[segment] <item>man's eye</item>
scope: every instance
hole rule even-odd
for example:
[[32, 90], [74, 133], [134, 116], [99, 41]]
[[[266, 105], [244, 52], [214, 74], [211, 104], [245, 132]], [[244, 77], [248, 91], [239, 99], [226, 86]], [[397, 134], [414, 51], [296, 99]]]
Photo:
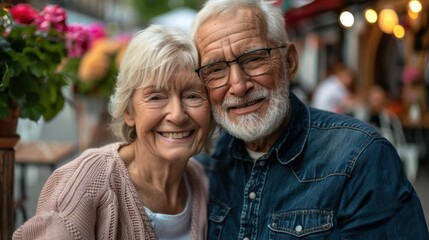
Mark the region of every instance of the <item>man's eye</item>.
[[189, 95], [185, 97], [188, 99], [196, 99], [201, 98], [197, 95]]
[[225, 69], [225, 67], [212, 67], [214, 68], [210, 68], [208, 72], [211, 74], [218, 73], [216, 72], [224, 71]]
[[255, 56], [247, 60], [247, 62], [258, 62], [266, 60], [265, 59], [265, 57]]
[[267, 57], [263, 55], [257, 54], [252, 54], [247, 56], [246, 56], [242, 58], [240, 62], [243, 64], [249, 64], [262, 62], [267, 60]]
[[211, 64], [207, 66], [206, 67], [204, 70], [205, 73], [208, 74], [215, 74], [219, 72], [225, 71], [225, 70], [227, 67], [227, 65], [223, 63], [213, 63], [215, 64]]

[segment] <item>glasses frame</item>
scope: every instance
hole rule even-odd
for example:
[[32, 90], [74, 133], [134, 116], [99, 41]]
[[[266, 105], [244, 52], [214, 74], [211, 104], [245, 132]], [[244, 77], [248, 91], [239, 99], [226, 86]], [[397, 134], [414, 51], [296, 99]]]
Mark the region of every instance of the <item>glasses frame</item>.
[[238, 62], [240, 58], [247, 55], [248, 54], [254, 53], [254, 52], [263, 50], [267, 52], [270, 58], [269, 60], [270, 62], [270, 69], [271, 67], [271, 51], [275, 49], [286, 48], [286, 44], [278, 47], [264, 48], [257, 49], [244, 53], [240, 55], [236, 58], [232, 60], [228, 61], [219, 61], [207, 64], [196, 69], [195, 70], [195, 71], [198, 75], [200, 79], [206, 87], [212, 89], [216, 89], [224, 86], [228, 83], [229, 79], [229, 75], [228, 73], [228, 78], [225, 82], [225, 84], [215, 87], [211, 87], [207, 86], [206, 82], [205, 82], [200, 73], [200, 70], [212, 64], [221, 63], [225, 63], [227, 66], [227, 68], [230, 68], [231, 63], [236, 62], [239, 66], [242, 71], [248, 76], [253, 77], [258, 76], [264, 74], [269, 71], [255, 75], [251, 75], [247, 74], [242, 65]]

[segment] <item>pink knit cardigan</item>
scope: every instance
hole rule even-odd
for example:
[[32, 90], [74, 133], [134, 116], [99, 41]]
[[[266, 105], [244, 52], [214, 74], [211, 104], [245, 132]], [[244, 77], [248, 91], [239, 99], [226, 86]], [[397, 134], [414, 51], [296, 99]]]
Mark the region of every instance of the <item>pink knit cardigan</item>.
[[[57, 169], [48, 179], [41, 192], [35, 216], [30, 219], [15, 231], [12, 239], [156, 239], [155, 233], [136, 190], [132, 183], [125, 166], [117, 151], [122, 143], [113, 143], [103, 147], [87, 150], [74, 160]], [[208, 181], [200, 164], [191, 158], [185, 171], [191, 184], [192, 198], [191, 234], [193, 239], [206, 239], [207, 213]]]

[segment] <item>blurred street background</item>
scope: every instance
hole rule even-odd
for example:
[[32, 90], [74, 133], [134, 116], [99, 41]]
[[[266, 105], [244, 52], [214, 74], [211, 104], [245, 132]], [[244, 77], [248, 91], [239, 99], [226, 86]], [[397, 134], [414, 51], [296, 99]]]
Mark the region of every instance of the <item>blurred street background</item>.
[[[427, 222], [429, 221], [429, 13], [429, 0], [278, 0], [273, 2], [283, 11], [290, 40], [296, 44], [300, 58], [299, 74], [291, 84], [292, 91], [308, 105], [352, 116], [372, 124], [396, 147], [403, 162], [406, 175], [413, 184], [422, 202]], [[61, 113], [48, 123], [42, 120], [36, 123], [20, 119], [18, 129], [22, 143], [41, 140], [51, 142], [70, 142], [75, 144], [76, 149], [62, 157], [54, 167], [58, 167], [71, 160], [89, 147], [98, 147], [113, 140], [107, 128], [108, 122], [106, 107], [115, 73], [115, 64], [108, 62], [110, 68], [100, 75], [90, 71], [100, 69], [96, 61], [93, 65], [79, 66], [79, 80], [86, 74], [92, 79], [99, 77], [94, 83], [77, 82], [63, 90], [69, 99]], [[31, 0], [12, 2], [28, 3], [40, 9], [47, 4], [58, 4], [67, 10], [69, 24], [88, 26], [101, 25], [103, 45], [93, 45], [114, 51], [105, 56], [120, 56], [121, 49], [135, 32], [153, 23], [177, 27], [188, 32], [194, 16], [205, 0], [64, 0], [58, 1]], [[52, 170], [49, 166], [28, 164], [25, 175], [26, 199], [23, 203], [28, 217], [33, 216], [40, 191]], [[15, 164], [15, 198], [19, 199], [22, 194], [22, 165]], [[17, 208], [15, 227], [22, 224], [25, 216]], [[90, 54], [90, 48], [77, 60], [81, 65], [86, 54]], [[334, 99], [329, 99], [335, 95], [339, 95]]]

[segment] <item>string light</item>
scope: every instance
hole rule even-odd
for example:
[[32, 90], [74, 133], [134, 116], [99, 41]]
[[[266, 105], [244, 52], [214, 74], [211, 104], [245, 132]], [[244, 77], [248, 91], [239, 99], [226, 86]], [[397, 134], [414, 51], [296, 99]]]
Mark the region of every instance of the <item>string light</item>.
[[404, 37], [405, 35], [405, 30], [403, 26], [399, 25], [395, 25], [393, 28], [393, 33], [396, 38], [400, 39]]
[[365, 17], [366, 21], [370, 23], [374, 23], [377, 22], [378, 17], [377, 12], [373, 9], [366, 9], [365, 12]]
[[349, 27], [353, 26], [354, 22], [354, 18], [353, 14], [347, 11], [343, 11], [340, 15], [340, 23], [345, 27]]
[[415, 13], [420, 13], [422, 9], [422, 3], [421, 5], [420, 1], [416, 0], [410, 0], [408, 4], [408, 6], [411, 11]]
[[392, 34], [394, 26], [398, 25], [398, 17], [396, 13], [393, 9], [384, 9], [380, 11], [379, 15], [379, 19], [378, 24], [380, 28], [383, 32], [388, 34]]

